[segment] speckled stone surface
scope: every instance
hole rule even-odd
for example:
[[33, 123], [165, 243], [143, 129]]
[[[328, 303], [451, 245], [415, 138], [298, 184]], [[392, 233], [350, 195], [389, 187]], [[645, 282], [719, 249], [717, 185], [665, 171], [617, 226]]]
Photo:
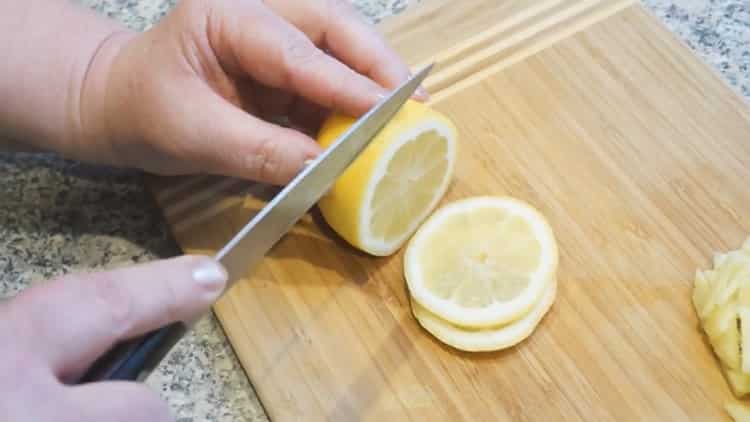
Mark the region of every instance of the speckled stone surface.
[[[153, 201], [146, 191], [140, 173], [64, 161], [52, 155], [0, 154], [0, 295], [0, 299], [9, 298], [25, 287], [71, 271], [101, 269], [176, 255], [179, 251]], [[170, 405], [178, 421], [252, 421], [267, 420], [265, 414], [215, 318], [211, 315], [200, 321], [195, 331], [181, 342], [148, 382]], [[646, 5], [702, 58], [709, 63], [738, 91], [750, 100], [750, 0], [642, 0]], [[99, 12], [138, 30], [148, 29], [173, 7], [175, 0], [77, 0]], [[357, 8], [374, 22], [405, 9], [419, 0], [353, 0]]]
[[682, 39], [705, 61], [715, 69], [739, 92], [746, 98], [750, 98], [750, 0], [644, 0], [643, 2], [674, 32]]

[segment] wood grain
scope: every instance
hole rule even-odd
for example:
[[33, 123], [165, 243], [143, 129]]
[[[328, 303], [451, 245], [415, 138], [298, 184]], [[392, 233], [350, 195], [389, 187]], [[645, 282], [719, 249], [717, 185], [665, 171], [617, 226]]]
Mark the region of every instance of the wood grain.
[[[255, 272], [241, 281], [218, 302], [214, 309], [272, 420], [530, 420], [729, 420], [721, 406], [732, 396], [698, 327], [689, 297], [695, 269], [708, 267], [713, 251], [737, 248], [750, 231], [750, 108], [713, 73], [639, 5], [628, 1], [554, 1], [424, 0], [418, 8], [380, 26], [390, 41], [414, 66], [436, 58], [440, 63], [426, 83], [435, 93], [431, 104], [456, 122], [460, 135], [460, 154], [455, 179], [444, 201], [480, 194], [512, 195], [532, 203], [548, 216], [560, 245], [559, 293], [555, 304], [531, 338], [512, 349], [496, 353], [468, 354], [445, 347], [420, 328], [411, 315], [404, 285], [401, 254], [379, 259], [355, 252], [336, 236], [313, 209], [274, 249]], [[270, 187], [216, 177], [154, 179], [153, 191], [185, 252], [214, 253], [276, 190]]]

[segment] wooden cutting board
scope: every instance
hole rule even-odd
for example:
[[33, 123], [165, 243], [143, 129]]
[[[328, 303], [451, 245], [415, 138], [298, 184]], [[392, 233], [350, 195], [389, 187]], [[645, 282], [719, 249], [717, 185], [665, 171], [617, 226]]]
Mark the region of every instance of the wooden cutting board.
[[[433, 59], [439, 60], [428, 81], [433, 106], [453, 119], [460, 132], [460, 155], [454, 180], [445, 202], [472, 195], [511, 195], [532, 203], [548, 216], [560, 244], [559, 298], [533, 335], [517, 347], [497, 353], [468, 354], [443, 346], [422, 330], [412, 317], [405, 292], [401, 253], [380, 259], [355, 252], [326, 227], [315, 209], [284, 238], [254, 273], [241, 281], [218, 302], [214, 309], [272, 420], [389, 420], [535, 420], [665, 420], [729, 420], [722, 407], [732, 396], [700, 331], [689, 297], [695, 270], [707, 267], [714, 251], [738, 248], [750, 231], [750, 108], [637, 2], [612, 0], [460, 1], [424, 0], [420, 5], [379, 27], [415, 69]], [[221, 177], [154, 179], [153, 190], [181, 246], [189, 253], [214, 253], [277, 190]]]

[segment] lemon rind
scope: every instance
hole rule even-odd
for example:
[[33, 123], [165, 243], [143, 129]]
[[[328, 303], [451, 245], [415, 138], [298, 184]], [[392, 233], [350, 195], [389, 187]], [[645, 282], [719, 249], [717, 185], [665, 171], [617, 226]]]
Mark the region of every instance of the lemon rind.
[[441, 342], [457, 349], [470, 352], [490, 352], [513, 347], [525, 340], [534, 332], [551, 308], [556, 299], [557, 293], [557, 278], [552, 278], [548, 282], [542, 296], [529, 312], [518, 319], [506, 325], [470, 330], [453, 325], [431, 313], [414, 301], [412, 296], [412, 313], [421, 326]]

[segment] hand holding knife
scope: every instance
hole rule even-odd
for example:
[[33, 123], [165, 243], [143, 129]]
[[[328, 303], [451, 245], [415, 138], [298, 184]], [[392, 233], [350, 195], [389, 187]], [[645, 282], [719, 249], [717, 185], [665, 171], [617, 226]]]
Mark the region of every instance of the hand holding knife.
[[[430, 64], [406, 81], [364, 115], [335, 142], [307, 166], [232, 238], [214, 257], [227, 269], [229, 280], [228, 288], [237, 280], [250, 273], [265, 255], [330, 188], [338, 178], [369, 144], [379, 131], [414, 93], [432, 69]], [[136, 338], [118, 344], [95, 362], [76, 382], [81, 383], [105, 380], [144, 380], [178, 341], [191, 329], [196, 320], [175, 322]]]

